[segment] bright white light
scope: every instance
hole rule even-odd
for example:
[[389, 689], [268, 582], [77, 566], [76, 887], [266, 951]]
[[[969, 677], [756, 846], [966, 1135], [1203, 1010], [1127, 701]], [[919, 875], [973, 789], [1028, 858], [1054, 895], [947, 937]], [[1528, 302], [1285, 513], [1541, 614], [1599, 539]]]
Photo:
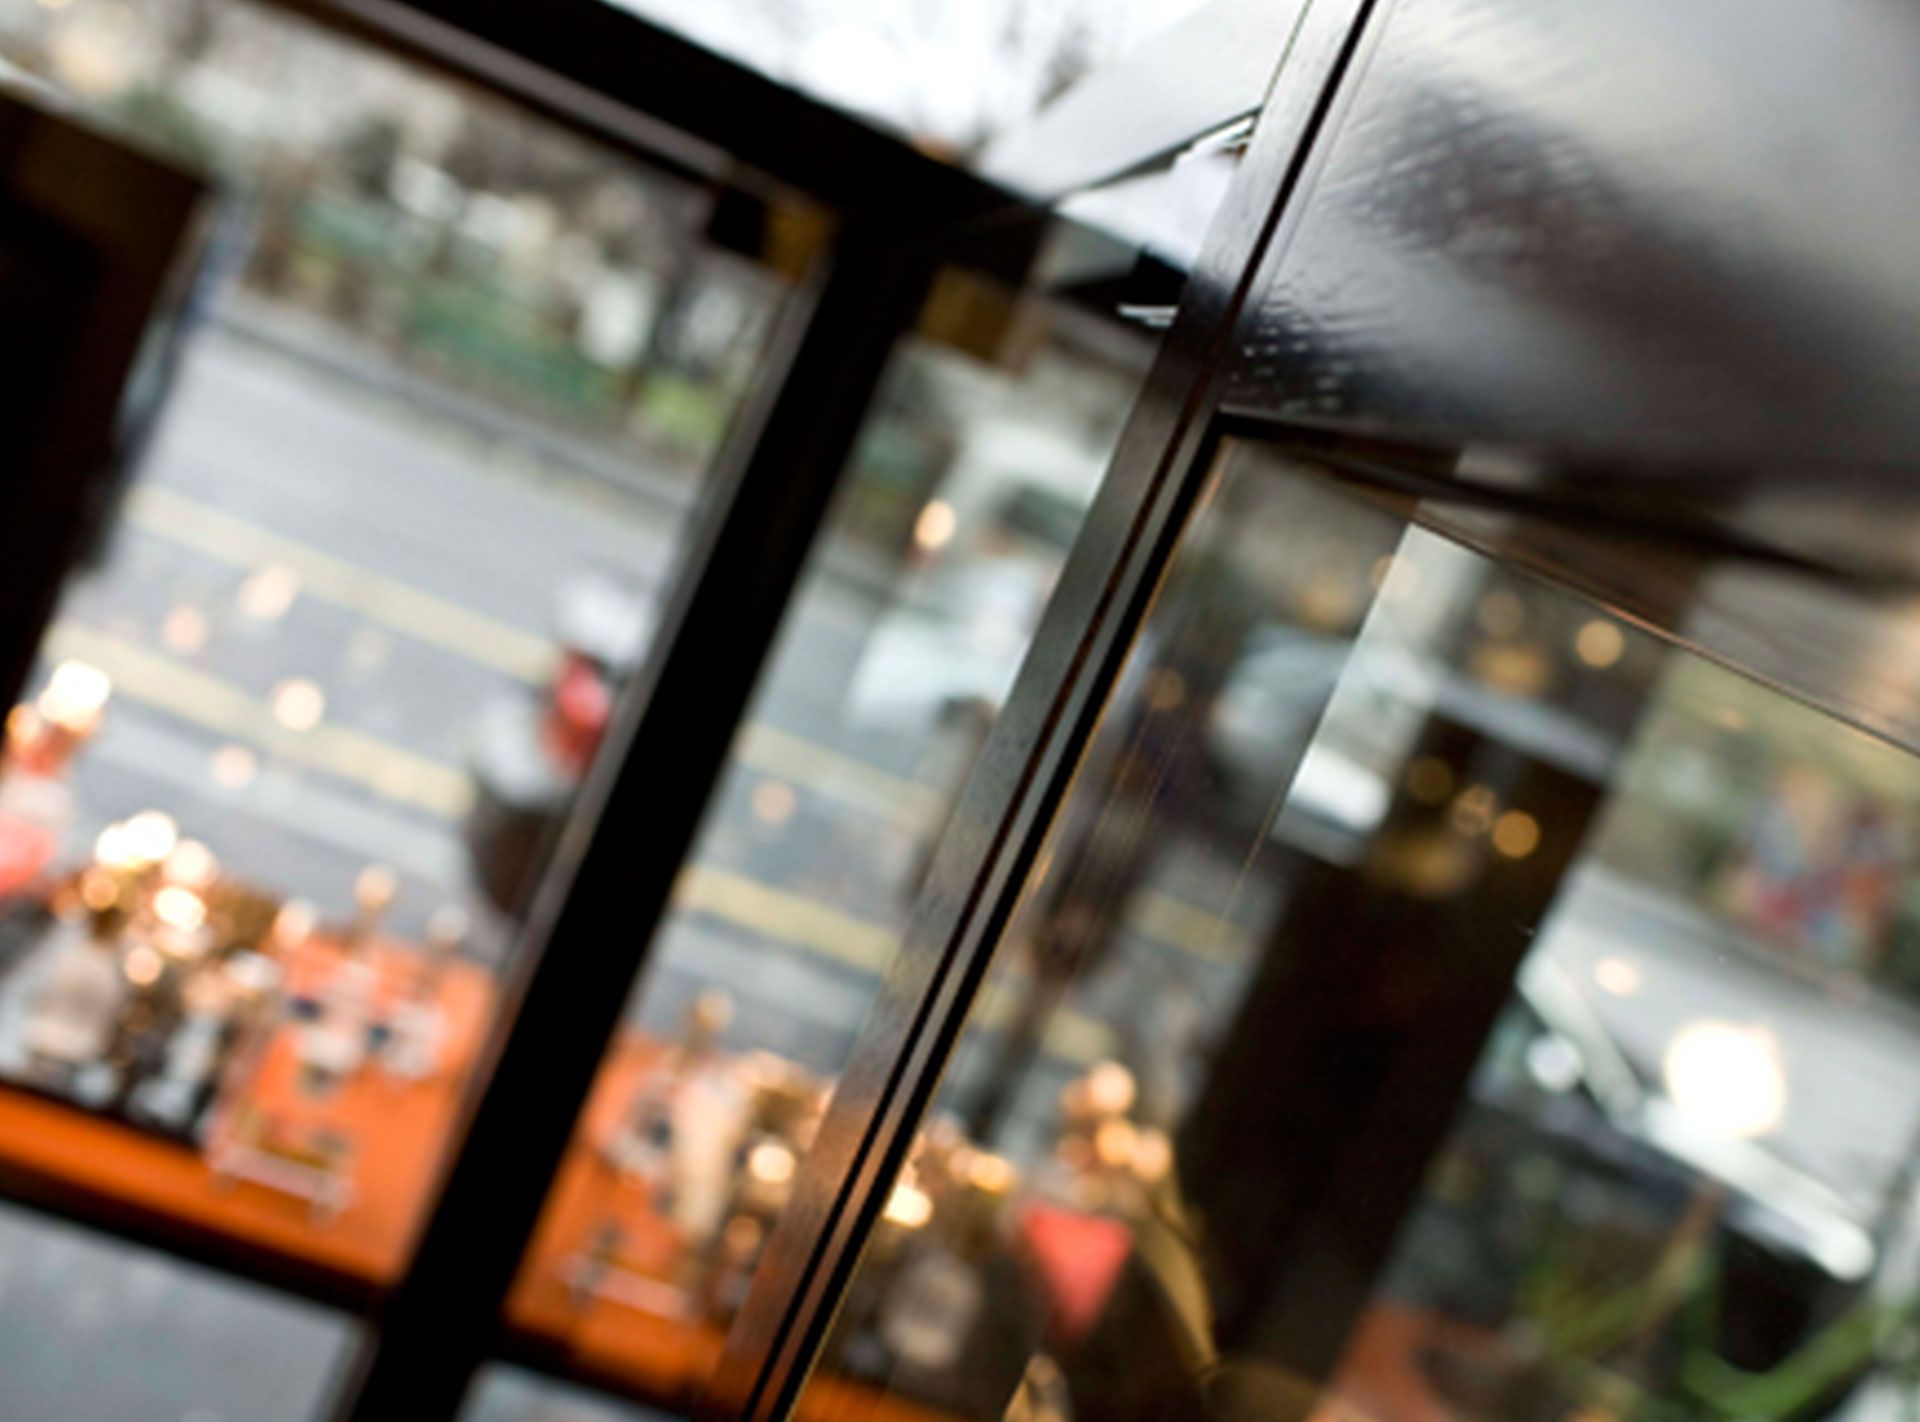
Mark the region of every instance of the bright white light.
[[754, 1178], [763, 1182], [776, 1185], [790, 1181], [795, 1173], [796, 1163], [793, 1152], [779, 1142], [767, 1141], [755, 1146], [749, 1155], [747, 1163], [749, 1172]]
[[105, 672], [87, 663], [68, 661], [57, 666], [36, 702], [39, 711], [48, 721], [74, 734], [84, 735], [91, 732], [111, 694], [112, 682]]
[[172, 817], [159, 810], [147, 810], [132, 816], [122, 826], [125, 846], [133, 859], [144, 864], [156, 864], [166, 860], [179, 842], [178, 828]]
[[100, 865], [114, 869], [129, 869], [137, 866], [137, 856], [125, 828], [124, 824], [116, 822], [103, 828], [95, 840], [94, 857]]
[[903, 1181], [896, 1185], [890, 1194], [884, 1213], [888, 1221], [908, 1229], [918, 1229], [929, 1222], [933, 1213], [933, 1201], [927, 1193], [913, 1184]]
[[197, 840], [182, 840], [166, 860], [165, 871], [168, 878], [174, 882], [191, 888], [202, 889], [212, 884], [218, 875], [218, 861], [207, 846]]
[[283, 726], [296, 731], [309, 731], [318, 725], [324, 717], [326, 704], [324, 693], [312, 681], [302, 678], [291, 678], [280, 683], [273, 691], [271, 701], [274, 716]]
[[166, 886], [154, 895], [153, 910], [156, 917], [169, 926], [183, 932], [192, 932], [204, 925], [206, 918], [206, 905], [204, 900], [190, 890], [179, 886]]
[[1763, 1136], [1780, 1126], [1787, 1107], [1787, 1082], [1778, 1044], [1772, 1032], [1761, 1026], [1744, 1027], [1722, 1021], [1703, 1019], [1687, 1023], [1675, 1034], [1666, 1051], [1663, 1064], [1666, 1090], [1677, 1107], [1701, 1126], [1725, 1137], [1748, 1138]]

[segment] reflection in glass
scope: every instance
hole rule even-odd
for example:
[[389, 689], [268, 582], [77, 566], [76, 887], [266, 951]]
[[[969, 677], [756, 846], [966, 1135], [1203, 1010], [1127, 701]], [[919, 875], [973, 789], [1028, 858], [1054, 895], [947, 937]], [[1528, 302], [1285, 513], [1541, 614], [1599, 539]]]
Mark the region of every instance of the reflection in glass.
[[1059, 821], [918, 1148], [868, 1249], [799, 1414], [811, 1418], [1123, 1419], [1348, 1416], [1383, 1419], [1880, 1416], [1911, 1394], [1915, 1142], [1920, 1126], [1910, 879], [1920, 786], [1911, 757], [1404, 521], [1389, 502], [1340, 490], [1286, 460], [1239, 446], [1224, 455]]
[[[97, 489], [97, 516], [18, 705], [7, 709], [0, 790], [0, 1167], [47, 1197], [104, 1200], [125, 1217], [228, 1247], [354, 1297], [374, 1297], [403, 1269], [485, 1037], [537, 853], [597, 751], [613, 694], [641, 655], [704, 471], [750, 382], [785, 287], [779, 233], [806, 213], [768, 214], [762, 245], [718, 250], [713, 191], [659, 174], [524, 111], [268, 9], [230, 3], [0, 0], [0, 72], [44, 80], [30, 95], [212, 177], [220, 195], [201, 267], [130, 398], [118, 460]], [[25, 1325], [10, 1329], [0, 1370], [56, 1344]]]
[[799, 1170], [830, 1089], [894, 950], [944, 819], [1008, 689], [1093, 493], [1151, 348], [1147, 338], [1038, 294], [1019, 299], [979, 279], [949, 271], [935, 287], [916, 334], [898, 352], [708, 818], [615, 1048], [602, 1073], [510, 1301], [509, 1323], [658, 1403], [686, 1404], [706, 1380]]

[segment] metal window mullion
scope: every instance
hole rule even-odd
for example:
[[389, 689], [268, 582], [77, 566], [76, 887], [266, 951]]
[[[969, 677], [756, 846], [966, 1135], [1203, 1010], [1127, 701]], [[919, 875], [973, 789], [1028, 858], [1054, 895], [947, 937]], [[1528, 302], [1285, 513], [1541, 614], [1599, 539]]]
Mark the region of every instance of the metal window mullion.
[[844, 1075], [699, 1413], [711, 1422], [774, 1422], [791, 1414], [844, 1291], [993, 960], [998, 942], [1204, 480], [1212, 417], [1239, 313], [1356, 47], [1372, 0], [1320, 0], [1308, 7], [1282, 58], [1281, 81], [1207, 245], [1010, 697], [939, 848], [906, 937]]
[[932, 275], [933, 249], [900, 233], [844, 233], [805, 310], [784, 323], [770, 380], [722, 472], [674, 584], [648, 664], [623, 700], [615, 731], [560, 842], [535, 903], [487, 1075], [408, 1272], [392, 1293], [342, 1386], [332, 1415], [344, 1422], [453, 1419], [474, 1370], [489, 1353], [502, 1305], [646, 953], [668, 910], [671, 890], [696, 833], [895, 338], [910, 325]]

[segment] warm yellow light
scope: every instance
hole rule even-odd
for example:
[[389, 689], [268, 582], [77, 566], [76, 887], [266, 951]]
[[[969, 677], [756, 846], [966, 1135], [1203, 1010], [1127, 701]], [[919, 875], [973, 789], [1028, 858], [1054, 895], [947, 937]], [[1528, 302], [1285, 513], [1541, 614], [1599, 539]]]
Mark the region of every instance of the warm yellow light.
[[20, 704], [13, 707], [8, 713], [5, 724], [5, 740], [8, 745], [25, 746], [38, 739], [43, 724], [39, 715], [28, 705]]
[[1117, 1061], [1102, 1061], [1093, 1067], [1087, 1076], [1087, 1100], [1094, 1110], [1104, 1114], [1118, 1115], [1130, 1109], [1136, 1099], [1137, 1091], [1135, 1080], [1131, 1072]]
[[1637, 992], [1641, 986], [1642, 976], [1640, 971], [1633, 963], [1622, 957], [1610, 956], [1597, 960], [1591, 973], [1595, 982], [1602, 990], [1616, 997], [1628, 997]]
[[1723, 1021], [1700, 1019], [1684, 1025], [1673, 1037], [1663, 1059], [1663, 1072], [1667, 1093], [1681, 1111], [1714, 1133], [1741, 1139], [1762, 1136], [1777, 1128], [1786, 1115], [1787, 1084], [1778, 1044], [1772, 1033], [1763, 1026], [1744, 1027]]
[[272, 930], [273, 939], [283, 948], [293, 948], [304, 944], [312, 935], [317, 927], [318, 917], [312, 905], [302, 900], [294, 899], [284, 904], [276, 915]]
[[87, 869], [81, 877], [79, 885], [81, 899], [88, 909], [101, 912], [111, 908], [118, 902], [121, 890], [119, 881], [111, 871], [98, 867]]
[[896, 1185], [890, 1194], [884, 1213], [885, 1220], [907, 1229], [918, 1229], [927, 1224], [933, 1216], [933, 1203], [931, 1197], [916, 1185], [903, 1181]]
[[190, 933], [202, 927], [206, 920], [207, 912], [205, 901], [191, 890], [177, 885], [170, 885], [159, 890], [153, 897], [153, 910], [155, 917], [168, 926], [184, 933]]
[[241, 611], [248, 617], [262, 621], [274, 621], [285, 615], [292, 605], [299, 591], [299, 579], [291, 569], [276, 565], [263, 568], [249, 576], [241, 585], [236, 600]]
[[1493, 827], [1492, 841], [1496, 851], [1505, 857], [1516, 860], [1525, 859], [1535, 851], [1541, 839], [1541, 829], [1536, 819], [1529, 813], [1519, 810], [1511, 810], [1499, 816]]
[[935, 552], [950, 543], [957, 527], [957, 517], [951, 505], [942, 499], [932, 499], [923, 507], [915, 522], [913, 533], [915, 543], [925, 552]]
[[1173, 1162], [1173, 1150], [1171, 1142], [1164, 1132], [1154, 1129], [1141, 1131], [1135, 1150], [1132, 1163], [1134, 1171], [1141, 1179], [1151, 1182], [1165, 1178], [1171, 1170]]
[[998, 1155], [983, 1152], [973, 1156], [968, 1169], [968, 1179], [975, 1188], [991, 1194], [1003, 1194], [1012, 1187], [1016, 1179], [1015, 1169], [1009, 1161]]
[[57, 665], [36, 701], [37, 709], [46, 720], [74, 734], [85, 735], [93, 730], [111, 694], [112, 682], [105, 672], [87, 663], [68, 661]]
[[776, 1185], [787, 1183], [795, 1174], [796, 1162], [793, 1152], [785, 1145], [772, 1141], [766, 1141], [754, 1147], [748, 1156], [747, 1167], [753, 1178], [767, 1184]]
[[113, 823], [103, 828], [95, 839], [94, 856], [97, 863], [109, 869], [125, 869], [136, 867], [138, 861], [123, 823]]
[[128, 851], [136, 862], [144, 864], [157, 864], [167, 859], [179, 842], [178, 828], [172, 817], [160, 810], [145, 810], [124, 821], [122, 827]]
[[1575, 652], [1582, 662], [1597, 669], [1604, 669], [1616, 663], [1624, 653], [1625, 641], [1620, 629], [1611, 622], [1599, 619], [1587, 621], [1579, 630], [1575, 640]]
[[1116, 1116], [1103, 1122], [1094, 1134], [1094, 1153], [1103, 1165], [1116, 1169], [1130, 1165], [1134, 1158], [1138, 1142], [1138, 1132], [1130, 1122]]
[[310, 731], [324, 718], [326, 703], [324, 692], [311, 680], [297, 677], [284, 680], [275, 687], [271, 696], [272, 715], [284, 726], [293, 731]]
[[125, 956], [123, 970], [127, 980], [138, 987], [147, 987], [157, 982], [164, 968], [164, 962], [155, 950], [144, 945], [133, 947]]
[[757, 1220], [747, 1215], [737, 1215], [728, 1222], [723, 1231], [723, 1242], [727, 1250], [737, 1258], [751, 1253], [761, 1242], [763, 1228]]
[[205, 844], [195, 840], [182, 840], [167, 858], [165, 864], [165, 874], [173, 882], [190, 888], [203, 889], [211, 885], [218, 876], [218, 861]]

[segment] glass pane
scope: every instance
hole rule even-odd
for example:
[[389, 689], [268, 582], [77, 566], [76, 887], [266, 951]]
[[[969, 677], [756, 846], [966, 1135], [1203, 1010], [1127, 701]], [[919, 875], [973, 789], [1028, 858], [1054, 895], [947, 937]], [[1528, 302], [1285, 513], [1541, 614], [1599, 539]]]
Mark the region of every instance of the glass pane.
[[657, 1404], [683, 1406], [706, 1380], [841, 1064], [892, 955], [937, 835], [1015, 673], [1153, 349], [1149, 335], [1040, 293], [1020, 297], [956, 270], [937, 282], [916, 334], [901, 345], [761, 686], [611, 1059], [603, 1071], [510, 1303], [510, 1325]]
[[463, 1422], [668, 1422], [668, 1414], [637, 1407], [593, 1392], [497, 1364], [482, 1372], [462, 1413]]
[[761, 0], [618, 0], [624, 7], [825, 102], [960, 157], [1026, 118], [1075, 80], [1141, 47], [1200, 8], [1205, 0], [1070, 0], [1043, 7], [1006, 0], [977, 0], [974, 4], [904, 7], [859, 3], [781, 5], [774, 24]]
[[230, 1238], [370, 1293], [402, 1267], [482, 1038], [535, 853], [595, 753], [613, 689], [640, 654], [701, 476], [749, 381], [784, 283], [766, 266], [708, 240], [715, 194], [659, 175], [504, 104], [260, 8], [201, 0], [0, 2], [0, 55], [66, 94], [82, 114], [218, 178], [223, 196], [193, 298], [135, 396], [87, 555], [66, 586], [23, 702], [8, 718], [0, 840], [0, 1163], [39, 1192], [110, 1198], [119, 1211]]
[[176, 1422], [303, 1422], [312, 1416], [353, 1331], [348, 1321], [327, 1311], [13, 1208], [0, 1206], [0, 1371], [8, 1422]]
[[1230, 447], [1183, 543], [907, 1173], [896, 1185], [798, 1415], [810, 1419], [1383, 1418], [1880, 1417], [1910, 1404], [1914, 1331], [1916, 1070], [1913, 838], [1920, 825], [1920, 765], [1911, 756], [1431, 533], [1271, 452]]

